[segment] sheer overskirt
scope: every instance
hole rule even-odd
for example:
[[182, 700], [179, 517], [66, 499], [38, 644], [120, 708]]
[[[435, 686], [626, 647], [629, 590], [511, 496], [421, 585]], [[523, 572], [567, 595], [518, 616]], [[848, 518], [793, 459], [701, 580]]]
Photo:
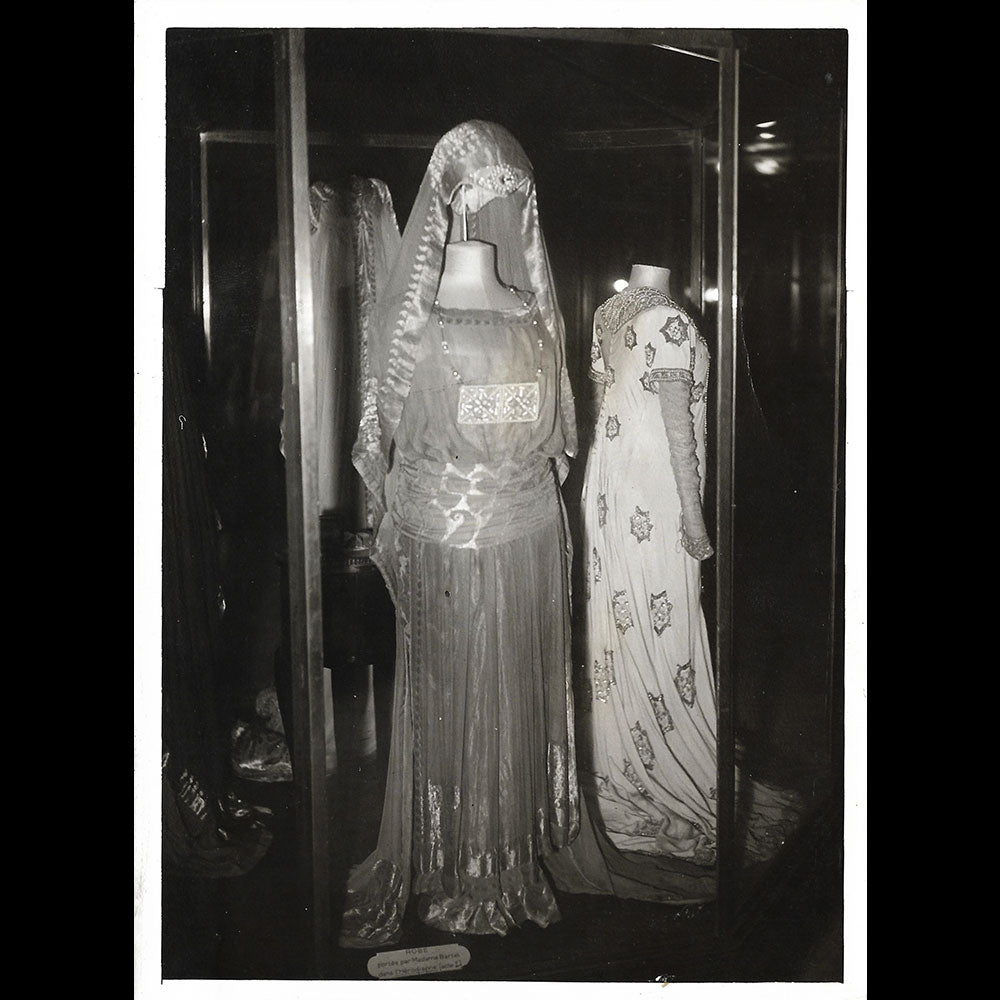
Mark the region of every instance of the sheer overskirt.
[[345, 946], [372, 947], [398, 940], [408, 895], [420, 894], [420, 918], [438, 928], [458, 933], [501, 934], [529, 920], [543, 927], [559, 919], [559, 911], [539, 861], [572, 840], [579, 828], [570, 672], [566, 534], [557, 495], [552, 491], [550, 523], [526, 536], [480, 549], [462, 549], [399, 536], [402, 571], [398, 587], [399, 638], [393, 736], [383, 818], [377, 850], [351, 876], [341, 942]]

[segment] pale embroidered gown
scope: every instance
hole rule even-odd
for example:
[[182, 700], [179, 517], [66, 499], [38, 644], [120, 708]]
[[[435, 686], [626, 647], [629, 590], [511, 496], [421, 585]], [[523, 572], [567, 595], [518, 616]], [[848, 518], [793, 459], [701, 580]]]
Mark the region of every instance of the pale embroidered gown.
[[584, 556], [587, 561], [586, 648], [583, 694], [577, 706], [581, 778], [595, 794], [601, 822], [611, 840], [619, 849], [667, 855], [711, 865], [715, 859], [716, 693], [707, 631], [701, 604], [701, 564], [681, 546], [681, 511], [657, 388], [670, 379], [688, 383], [702, 485], [704, 490], [706, 403], [710, 359], [707, 345], [688, 315], [662, 292], [639, 287], [614, 296], [597, 311], [594, 321], [590, 376], [606, 386], [587, 468], [584, 495]]

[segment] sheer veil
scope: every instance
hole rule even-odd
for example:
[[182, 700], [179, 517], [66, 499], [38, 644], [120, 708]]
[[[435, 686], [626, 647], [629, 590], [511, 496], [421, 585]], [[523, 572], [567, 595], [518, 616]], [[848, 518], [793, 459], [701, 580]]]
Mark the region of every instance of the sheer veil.
[[[450, 130], [436, 144], [402, 236], [398, 254], [378, 297], [368, 339], [367, 374], [359, 432], [352, 458], [370, 493], [370, 525], [377, 533], [391, 496], [391, 446], [410, 388], [424, 330], [438, 290], [446, 243], [467, 237], [496, 245], [499, 277], [505, 283], [534, 294], [561, 367], [560, 404], [567, 458], [575, 455], [577, 444], [573, 397], [565, 367], [565, 329], [556, 296], [548, 254], [539, 218], [532, 164], [516, 139], [502, 125], [473, 119]], [[376, 546], [374, 557], [393, 592], [395, 576], [392, 557], [384, 541]], [[467, 234], [452, 231], [450, 208], [467, 222]], [[567, 464], [564, 459], [560, 472], [564, 479]]]

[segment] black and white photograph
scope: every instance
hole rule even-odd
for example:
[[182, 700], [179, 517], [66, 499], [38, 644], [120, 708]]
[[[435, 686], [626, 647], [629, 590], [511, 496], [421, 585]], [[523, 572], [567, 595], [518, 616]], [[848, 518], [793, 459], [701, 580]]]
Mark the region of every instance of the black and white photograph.
[[867, 996], [866, 839], [866, 11], [865, 2], [549, 5], [246, 3], [134, 1], [134, 991], [137, 996], [367, 996], [377, 991], [467, 997], [483, 991], [565, 996]]

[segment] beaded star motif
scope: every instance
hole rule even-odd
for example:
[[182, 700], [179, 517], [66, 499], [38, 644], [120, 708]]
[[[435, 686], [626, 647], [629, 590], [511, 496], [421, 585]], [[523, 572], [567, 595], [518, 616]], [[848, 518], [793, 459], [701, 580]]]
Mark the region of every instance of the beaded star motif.
[[648, 511], [643, 511], [637, 506], [634, 513], [630, 518], [630, 531], [636, 538], [638, 543], [650, 539], [652, 529], [653, 525], [650, 518]]
[[675, 686], [684, 704], [690, 708], [694, 705], [696, 698], [695, 671], [690, 662], [679, 667], [674, 680]]
[[617, 685], [614, 671], [614, 654], [612, 650], [605, 650], [603, 664], [595, 658], [593, 670], [595, 697], [603, 703], [607, 703], [610, 687]]
[[623, 773], [625, 777], [638, 793], [644, 797], [649, 798], [650, 794], [645, 786], [640, 779], [634, 767], [630, 761], [626, 759], [623, 766]]
[[636, 750], [643, 765], [647, 771], [652, 771], [655, 757], [647, 732], [637, 720], [634, 726], [630, 727], [630, 731]]
[[650, 608], [654, 629], [659, 636], [671, 625], [671, 612], [673, 607], [672, 603], [668, 600], [666, 591], [650, 595]]
[[612, 597], [613, 613], [615, 620], [616, 627], [623, 636], [628, 629], [634, 626], [630, 605], [626, 591], [621, 590], [614, 592]]
[[668, 319], [660, 330], [668, 342], [678, 345], [685, 343], [689, 338], [689, 326], [684, 316], [679, 314]]
[[606, 494], [600, 493], [597, 500], [598, 519], [599, 527], [604, 527], [606, 523], [608, 510], [608, 504]]
[[651, 692], [647, 692], [648, 697], [662, 735], [665, 742], [667, 733], [674, 730], [675, 726], [669, 712], [665, 704], [665, 699], [662, 693], [655, 697]]

